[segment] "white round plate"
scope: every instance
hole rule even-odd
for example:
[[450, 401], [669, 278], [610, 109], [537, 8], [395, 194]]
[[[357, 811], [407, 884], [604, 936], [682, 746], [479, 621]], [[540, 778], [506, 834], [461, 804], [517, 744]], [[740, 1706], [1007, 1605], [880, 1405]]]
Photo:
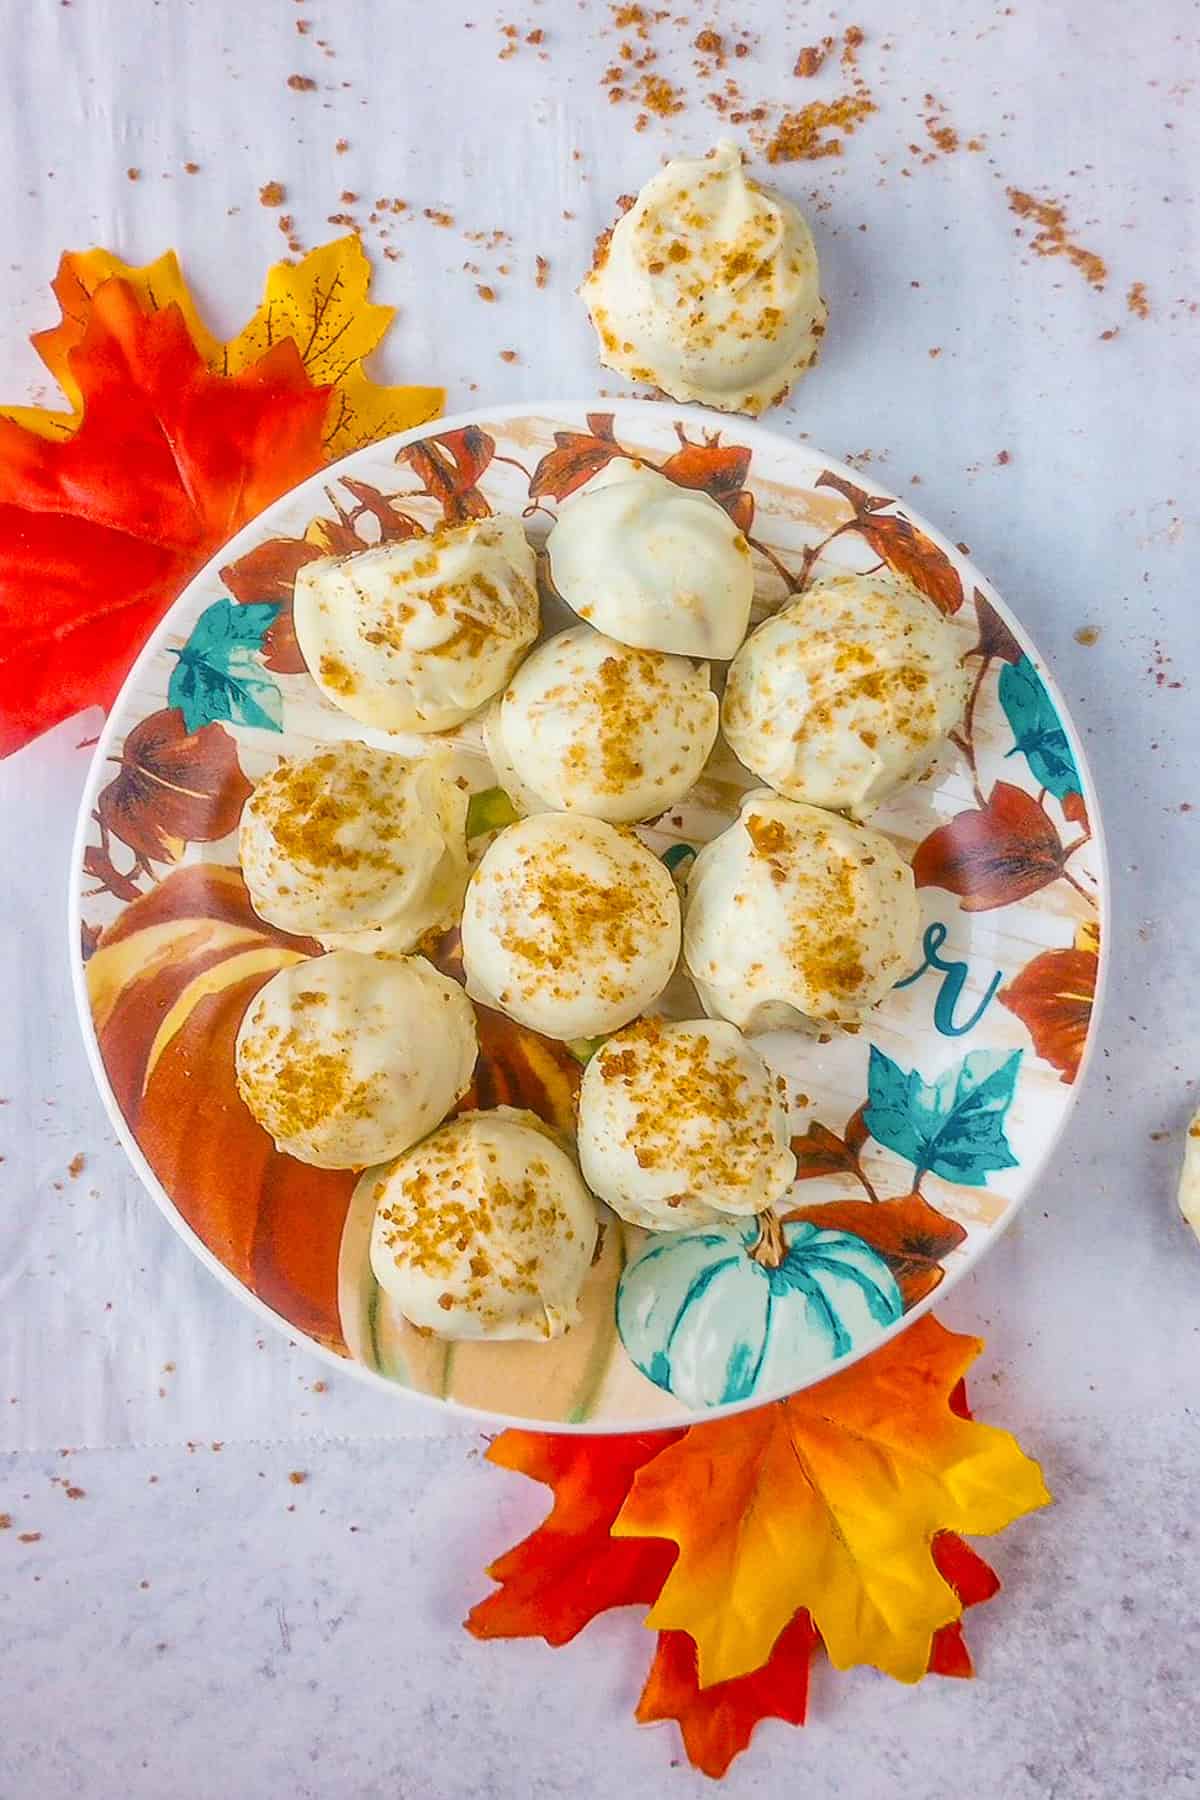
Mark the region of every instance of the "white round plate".
[[[366, 448], [289, 493], [238, 535], [173, 604], [131, 673], [99, 740], [80, 818], [71, 888], [79, 1008], [97, 1082], [143, 1182], [199, 1257], [262, 1315], [373, 1381], [504, 1419], [600, 1432], [665, 1427], [768, 1401], [810, 1384], [901, 1331], [983, 1255], [1026, 1197], [1066, 1120], [1093, 1031], [1102, 977], [1100, 944], [1106, 885], [1097, 805], [1076, 733], [1024, 630], [963, 553], [872, 482], [812, 449], [752, 424], [660, 402], [491, 408]], [[771, 1269], [749, 1256], [752, 1232], [735, 1226], [652, 1237], [608, 1219], [577, 1329], [548, 1344], [446, 1344], [408, 1328], [373, 1281], [353, 1174], [312, 1170], [277, 1152], [240, 1103], [232, 1072], [235, 1031], [250, 997], [274, 970], [320, 948], [267, 927], [250, 909], [237, 865], [237, 819], [253, 783], [283, 755], [349, 736], [423, 755], [431, 741], [362, 730], [323, 698], [305, 670], [290, 627], [291, 583], [304, 560], [489, 512], [519, 513], [539, 541], [561, 502], [619, 454], [635, 454], [683, 485], [705, 488], [749, 535], [758, 579], [756, 620], [824, 569], [891, 567], [911, 578], [958, 629], [974, 685], [965, 724], [931, 772], [873, 818], [914, 861], [923, 911], [923, 962], [858, 1032], [822, 1043], [791, 1033], [770, 1033], [759, 1046], [786, 1080], [801, 1176], [782, 1208], [787, 1257]], [[568, 1050], [488, 1013], [473, 1103], [530, 1105], [569, 1136], [581, 1066]], [[728, 823], [753, 780], [720, 746], [695, 791], [642, 836], [675, 867]], [[446, 736], [474, 793], [472, 854], [482, 853], [499, 798], [476, 721]], [[453, 933], [433, 951], [454, 972]]]

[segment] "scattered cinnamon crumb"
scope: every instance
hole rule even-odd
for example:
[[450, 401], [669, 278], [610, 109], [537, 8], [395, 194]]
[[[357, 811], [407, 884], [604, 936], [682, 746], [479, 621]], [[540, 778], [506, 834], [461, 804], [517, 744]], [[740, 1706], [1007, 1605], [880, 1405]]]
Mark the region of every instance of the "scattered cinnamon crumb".
[[29, 1544], [41, 1541], [42, 1536], [41, 1532], [26, 1532], [18, 1534], [18, 1542]]
[[292, 74], [287, 79], [286, 85], [295, 92], [306, 92], [315, 90], [317, 86], [316, 79], [298, 74]]
[[1053, 200], [1039, 200], [1022, 190], [1010, 187], [1006, 190], [1010, 208], [1020, 219], [1030, 219], [1039, 229], [1029, 245], [1036, 255], [1047, 257], [1063, 255], [1078, 268], [1092, 287], [1102, 291], [1108, 280], [1108, 267], [1098, 255], [1075, 243], [1070, 236], [1065, 207]]
[[194, 161], [188, 161], [183, 164], [185, 172], [192, 176], [200, 171], [200, 165]]
[[734, 54], [736, 58], [744, 58], [749, 55], [750, 49], [749, 43], [745, 41], [740, 41], [734, 44]]
[[535, 258], [535, 284], [537, 288], [542, 289], [546, 286], [549, 278], [550, 266], [548, 259], [538, 254]]
[[700, 31], [693, 41], [696, 50], [719, 57], [724, 54], [724, 41], [720, 33], [710, 28], [705, 28]]
[[77, 1500], [86, 1496], [86, 1490], [79, 1486], [69, 1485], [64, 1488], [65, 1496], [71, 1500]]
[[0, 1530], [6, 1530], [11, 1529], [12, 1523], [12, 1518], [10, 1514], [6, 1512], [0, 1514]]
[[357, 229], [357, 222], [353, 216], [346, 212], [338, 212], [327, 216], [327, 222], [350, 229]]
[[800, 51], [793, 70], [795, 76], [806, 79], [814, 77], [820, 70], [835, 43], [834, 36], [826, 36], [817, 44], [807, 46]]
[[526, 33], [525, 43], [536, 46], [539, 45], [544, 41], [544, 31], [540, 28], [535, 28]]
[[1119, 332], [1119, 328], [1110, 328], [1100, 333], [1100, 341], [1110, 341], [1116, 337]]
[[344, 138], [339, 138], [335, 143], [335, 152], [340, 155], [345, 154], [349, 148], [349, 141]]
[[343, 204], [352, 205], [358, 201], [359, 195], [353, 191], [343, 190], [339, 197]]
[[298, 19], [294, 22], [297, 33], [303, 36], [308, 34], [311, 28], [311, 21], [304, 19]]
[[323, 1380], [317, 1380], [312, 1385], [312, 1391], [315, 1393], [324, 1393], [328, 1391], [328, 1383]]
[[931, 359], [935, 359], [941, 355], [942, 351], [941, 346], [928, 348], [928, 354]]
[[1074, 634], [1075, 641], [1084, 647], [1092, 647], [1098, 642], [1101, 635], [1101, 628], [1093, 625], [1086, 625], [1077, 629]]
[[306, 1471], [294, 1470], [289, 1473], [288, 1480], [293, 1485], [301, 1485], [305, 1483], [307, 1479], [307, 1475]]
[[383, 254], [386, 259], [390, 261], [395, 261], [400, 260], [402, 253], [392, 246], [384, 246], [383, 250]]
[[766, 148], [767, 160], [772, 163], [802, 160], [815, 160], [843, 154], [843, 139], [826, 135], [835, 130], [851, 135], [865, 118], [877, 110], [874, 102], [865, 91], [843, 96], [831, 103], [815, 101], [798, 110], [786, 114]]
[[1012, 460], [1010, 451], [1003, 449], [996, 453], [995, 461], [998, 466], [1007, 466]]
[[86, 1166], [86, 1158], [83, 1152], [75, 1153], [68, 1166], [67, 1172], [71, 1179], [77, 1179]]
[[1135, 282], [1130, 286], [1126, 299], [1129, 312], [1142, 319], [1148, 318], [1150, 314], [1150, 305], [1145, 286], [1142, 282]]
[[488, 303], [492, 303], [496, 301], [497, 297], [495, 289], [489, 285], [485, 284], [477, 284], [476, 290], [480, 299]]
[[500, 359], [506, 363], [513, 364], [519, 360], [517, 351], [510, 349], [499, 351]]
[[286, 196], [286, 190], [280, 182], [272, 180], [264, 184], [259, 191], [259, 200], [264, 207], [273, 208], [279, 207], [284, 203]]
[[141, 176], [141, 172], [140, 168], [134, 167], [129, 167], [126, 171], [127, 177], [131, 182], [135, 182], [139, 180]]
[[857, 52], [864, 41], [864, 32], [859, 26], [849, 26], [845, 32], [842, 59], [843, 65], [849, 67], [855, 66], [857, 62]]
[[437, 225], [443, 227], [452, 227], [454, 223], [454, 217], [449, 211], [427, 207], [422, 210], [425, 217]]

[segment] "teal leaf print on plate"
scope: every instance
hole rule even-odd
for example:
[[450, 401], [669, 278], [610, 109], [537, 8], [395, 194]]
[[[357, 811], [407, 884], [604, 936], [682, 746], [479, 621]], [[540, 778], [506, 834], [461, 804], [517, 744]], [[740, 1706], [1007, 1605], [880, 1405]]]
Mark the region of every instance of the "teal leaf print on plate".
[[1016, 664], [1005, 663], [999, 678], [998, 697], [1015, 739], [1014, 749], [1008, 755], [1023, 754], [1036, 780], [1061, 802], [1069, 793], [1082, 794], [1082, 784], [1068, 739], [1052, 701], [1036, 669], [1028, 656], [1024, 654]]
[[903, 1314], [903, 1299], [889, 1266], [861, 1237], [796, 1221], [779, 1226], [783, 1256], [777, 1267], [767, 1267], [752, 1255], [760, 1231], [756, 1220], [654, 1238], [622, 1275], [617, 1297], [617, 1327], [627, 1353], [647, 1378], [690, 1407], [711, 1406], [748, 1399], [756, 1393], [786, 1393], [808, 1382], [838, 1359], [870, 1342]]
[[181, 711], [189, 734], [212, 722], [223, 721], [278, 732], [283, 731], [283, 701], [280, 689], [258, 660], [265, 634], [280, 610], [277, 603], [238, 604], [222, 598], [201, 613], [184, 648], [174, 653], [179, 659], [168, 684], [168, 703]]
[[905, 1071], [886, 1054], [871, 1045], [865, 1125], [876, 1140], [915, 1166], [914, 1186], [926, 1171], [963, 1186], [985, 1186], [989, 1172], [1018, 1166], [1004, 1132], [1004, 1119], [1013, 1098], [1022, 1052], [973, 1051], [956, 1068], [948, 1069], [932, 1083], [926, 1083], [916, 1070]]

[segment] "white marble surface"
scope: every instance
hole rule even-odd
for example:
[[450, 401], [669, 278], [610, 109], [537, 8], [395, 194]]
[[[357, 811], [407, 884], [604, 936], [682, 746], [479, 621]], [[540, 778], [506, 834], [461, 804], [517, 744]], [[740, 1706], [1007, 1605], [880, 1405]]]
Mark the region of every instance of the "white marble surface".
[[[1115, 885], [1113, 973], [1101, 1053], [1067, 1139], [1023, 1218], [942, 1315], [989, 1337], [976, 1402], [1042, 1458], [1059, 1505], [988, 1547], [1009, 1589], [969, 1624], [981, 1679], [902, 1690], [872, 1676], [818, 1674], [807, 1732], [767, 1724], [728, 1782], [732, 1794], [959, 1795], [1026, 1800], [1185, 1796], [1200, 1786], [1193, 1674], [1200, 1649], [1200, 1556], [1192, 1528], [1200, 1471], [1200, 1251], [1172, 1214], [1179, 1140], [1199, 1076], [1195, 913], [1200, 807], [1194, 419], [1198, 339], [1196, 5], [973, 0], [905, 9], [739, 0], [702, 18], [751, 46], [731, 68], [752, 106], [837, 93], [836, 71], [805, 85], [789, 72], [801, 46], [854, 21], [866, 32], [860, 64], [879, 106], [839, 158], [779, 169], [780, 185], [811, 204], [833, 318], [824, 363], [775, 422], [840, 455], [870, 451], [872, 472], [969, 544], [1046, 651], [1082, 727], [1104, 803]], [[629, 1719], [649, 1647], [632, 1613], [600, 1622], [570, 1649], [476, 1645], [457, 1628], [486, 1559], [537, 1517], [539, 1493], [478, 1465], [480, 1435], [406, 1399], [376, 1395], [271, 1335], [192, 1262], [129, 1172], [94, 1096], [74, 1024], [64, 950], [66, 857], [91, 721], [81, 719], [0, 767], [0, 1096], [0, 1513], [0, 1797], [451, 1796], [701, 1793], [669, 1729], [637, 1732]], [[589, 395], [604, 386], [572, 288], [598, 228], [670, 147], [702, 148], [716, 127], [683, 28], [659, 26], [660, 68], [693, 90], [687, 111], [640, 134], [599, 87], [618, 40], [597, 0], [521, 0], [498, 15], [469, 1], [1, 0], [6, 255], [0, 263], [0, 392], [15, 401], [47, 388], [24, 334], [53, 318], [45, 287], [60, 248], [103, 241], [140, 260], [176, 243], [218, 326], [238, 325], [282, 239], [257, 190], [277, 178], [306, 245], [333, 234], [342, 191], [405, 196], [417, 217], [391, 234], [403, 258], [378, 262], [380, 295], [402, 308], [385, 368], [447, 384], [450, 403]], [[1065, 260], [1031, 257], [1004, 199], [1007, 185], [1064, 200], [1080, 240], [1110, 264], [1109, 288], [1097, 294]], [[985, 151], [920, 159], [928, 92]], [[546, 37], [498, 61], [507, 21]], [[463, 234], [497, 228], [514, 240], [489, 252]], [[1124, 301], [1140, 280], [1152, 307], [1144, 321]], [[553, 265], [544, 291], [531, 280], [535, 252]], [[420, 217], [424, 206], [452, 211], [452, 229]]]

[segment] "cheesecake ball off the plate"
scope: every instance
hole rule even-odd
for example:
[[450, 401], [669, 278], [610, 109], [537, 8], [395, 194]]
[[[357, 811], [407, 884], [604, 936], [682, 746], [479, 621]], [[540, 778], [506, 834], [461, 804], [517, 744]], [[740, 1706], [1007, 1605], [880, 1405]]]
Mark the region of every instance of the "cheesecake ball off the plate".
[[909, 581], [884, 572], [827, 575], [762, 624], [746, 640], [731, 664], [722, 710], [725, 738], [744, 764], [784, 797], [862, 816], [922, 771], [963, 713], [969, 682], [955, 629]]
[[468, 875], [465, 836], [467, 797], [450, 776], [442, 755], [411, 760], [355, 742], [334, 742], [302, 758], [284, 758], [259, 782], [244, 808], [239, 829], [239, 856], [252, 905], [260, 917], [286, 931], [315, 937], [327, 948], [399, 951], [411, 949], [427, 929], [450, 922], [460, 903]]
[[486, 736], [499, 781], [526, 811], [549, 809], [584, 813], [617, 824], [650, 818], [674, 804], [694, 785], [712, 748], [718, 730], [718, 703], [709, 685], [709, 665], [681, 657], [630, 648], [584, 625], [567, 630], [545, 643], [525, 661], [486, 720]]
[[539, 631], [535, 559], [518, 519], [490, 517], [337, 558], [325, 558], [305, 565], [296, 577], [294, 607], [295, 630], [308, 670], [327, 697], [358, 721], [389, 731], [436, 732], [458, 725], [502, 688]]
[[853, 1026], [918, 962], [919, 911], [912, 871], [885, 835], [835, 814], [760, 790], [746, 796], [738, 819], [699, 852], [688, 878], [683, 941], [684, 961], [706, 1011], [751, 1032], [798, 1026], [804, 1021]]
[[533, 1113], [501, 1107], [459, 1115], [392, 1163], [366, 1172], [375, 1208], [370, 1247], [372, 1271], [399, 1311], [415, 1326], [451, 1339], [547, 1339], [559, 1336], [579, 1320], [579, 1294], [597, 1243], [597, 1209], [569, 1155]]
[[644, 186], [635, 202], [598, 244], [595, 262], [580, 289], [598, 338], [601, 362], [636, 381], [651, 382], [679, 401], [698, 401], [718, 409], [756, 414], [780, 399], [816, 359], [828, 314], [820, 294], [818, 261], [809, 227], [795, 205], [747, 177], [738, 145], [725, 139], [704, 157], [673, 159]]
[[283, 968], [263, 986], [247, 1008], [236, 1042], [237, 1083], [243, 1101], [280, 1150], [305, 1163], [332, 1169], [364, 1167], [400, 1153], [440, 1123], [469, 1087], [478, 1050], [474, 1011], [462, 988], [420, 957], [396, 958], [340, 951]]
[[733, 1024], [715, 1019], [681, 1022], [646, 1018], [610, 1037], [588, 1061], [580, 1091], [578, 1143], [582, 1172], [590, 1188], [627, 1222], [659, 1232], [709, 1225], [727, 1215], [750, 1216], [779, 1201], [795, 1177], [796, 1161], [790, 1148], [787, 1113], [779, 1083], [756, 1050]]
[[631, 832], [587, 816], [543, 812], [505, 828], [490, 845], [468, 884], [461, 929], [467, 992], [545, 1036], [567, 1041], [617, 1030], [645, 1009], [664, 989], [675, 967], [680, 945], [680, 909], [675, 887], [666, 866]]

